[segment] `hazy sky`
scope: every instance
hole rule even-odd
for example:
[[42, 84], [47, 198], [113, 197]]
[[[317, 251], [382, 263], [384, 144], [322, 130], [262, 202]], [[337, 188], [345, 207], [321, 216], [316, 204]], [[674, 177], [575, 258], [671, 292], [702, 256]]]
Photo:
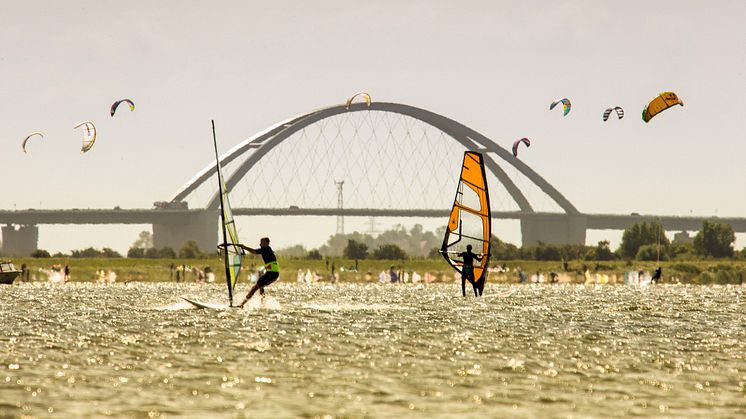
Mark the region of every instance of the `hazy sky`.
[[[746, 198], [741, 192], [746, 144], [746, 1], [458, 1], [272, 1], [3, 1], [0, 16], [0, 139], [2, 146], [3, 208], [147, 208], [168, 197], [212, 159], [209, 119], [218, 121], [221, 145], [224, 151], [277, 121], [317, 108], [342, 103], [352, 92], [366, 90], [377, 100], [412, 104], [462, 122], [505, 146], [524, 135], [532, 139], [532, 148], [520, 157], [559, 190], [582, 212], [745, 216]], [[41, 227], [40, 247], [55, 251], [94, 245], [124, 250], [146, 226], [81, 228]], [[262, 221], [247, 240], [264, 233], [283, 238], [277, 247], [302, 242], [315, 247], [334, 231], [335, 219], [319, 221], [329, 233], [302, 237], [292, 231], [301, 224]], [[649, 99], [668, 89], [677, 92], [685, 104], [643, 124], [639, 114]], [[80, 155], [80, 136], [71, 126], [89, 118], [97, 123], [100, 138], [91, 152]], [[138, 110], [110, 118], [108, 112], [113, 99], [134, 98]], [[573, 110], [565, 119], [547, 109], [550, 102], [560, 97], [572, 98]], [[604, 108], [620, 105], [628, 112], [622, 121], [601, 122]], [[29, 145], [29, 154], [22, 154], [20, 140], [30, 131], [43, 131], [46, 137]], [[518, 241], [514, 231], [505, 238]]]

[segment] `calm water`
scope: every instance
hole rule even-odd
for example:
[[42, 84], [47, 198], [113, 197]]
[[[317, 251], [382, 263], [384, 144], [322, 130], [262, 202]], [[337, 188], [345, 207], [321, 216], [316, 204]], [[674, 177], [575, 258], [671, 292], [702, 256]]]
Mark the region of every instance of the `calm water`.
[[[75, 283], [62, 286], [27, 284], [0, 287], [0, 417], [73, 417], [110, 415], [120, 417], [313, 417], [317, 416], [418, 417], [538, 417], [688, 416], [737, 417], [746, 415], [746, 287], [671, 286], [648, 287], [516, 286], [513, 295], [505, 298], [461, 299], [456, 285], [431, 285], [426, 287], [362, 285], [306, 286], [282, 284], [272, 285], [264, 310], [196, 310], [179, 301], [180, 294], [216, 302], [223, 301], [224, 286], [133, 283], [108, 286]], [[508, 289], [503, 286], [488, 288], [484, 294]]]

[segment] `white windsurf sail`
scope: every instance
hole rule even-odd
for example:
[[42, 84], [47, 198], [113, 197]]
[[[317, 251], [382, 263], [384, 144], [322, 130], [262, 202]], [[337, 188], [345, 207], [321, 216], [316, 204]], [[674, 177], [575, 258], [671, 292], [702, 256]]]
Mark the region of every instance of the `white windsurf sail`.
[[219, 186], [221, 219], [223, 238], [224, 251], [223, 252], [226, 278], [228, 289], [229, 301], [229, 305], [233, 306], [233, 292], [241, 270], [243, 252], [240, 247], [235, 221], [232, 212], [229, 200], [229, 194], [222, 173], [217, 149], [217, 145], [214, 121], [212, 121], [213, 136], [215, 149], [216, 161], [216, 168]]

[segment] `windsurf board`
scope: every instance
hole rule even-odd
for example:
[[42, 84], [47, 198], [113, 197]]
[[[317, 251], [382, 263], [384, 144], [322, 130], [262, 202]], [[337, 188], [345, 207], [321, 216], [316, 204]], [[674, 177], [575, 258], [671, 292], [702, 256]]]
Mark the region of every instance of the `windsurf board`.
[[198, 301], [182, 296], [181, 298], [186, 301], [198, 308], [204, 309], [223, 310], [230, 308], [228, 305], [215, 303], [203, 302]]

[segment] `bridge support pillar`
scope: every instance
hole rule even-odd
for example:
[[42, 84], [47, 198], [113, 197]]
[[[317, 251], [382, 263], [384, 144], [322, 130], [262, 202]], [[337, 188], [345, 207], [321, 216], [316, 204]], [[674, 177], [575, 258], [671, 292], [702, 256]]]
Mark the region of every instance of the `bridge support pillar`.
[[2, 234], [2, 253], [6, 255], [23, 256], [28, 256], [36, 250], [38, 245], [38, 226], [34, 225], [24, 225], [17, 227], [10, 225], [6, 225], [1, 228]]
[[585, 244], [586, 236], [587, 220], [584, 215], [548, 214], [537, 214], [529, 218], [525, 218], [521, 220], [522, 246], [534, 246], [541, 242], [549, 244]]
[[215, 247], [218, 242], [218, 217], [215, 211], [190, 211], [189, 215], [176, 217], [163, 223], [153, 224], [153, 243], [155, 248], [170, 247], [178, 253], [182, 246], [188, 241], [195, 241], [202, 252], [210, 252], [215, 251]]

